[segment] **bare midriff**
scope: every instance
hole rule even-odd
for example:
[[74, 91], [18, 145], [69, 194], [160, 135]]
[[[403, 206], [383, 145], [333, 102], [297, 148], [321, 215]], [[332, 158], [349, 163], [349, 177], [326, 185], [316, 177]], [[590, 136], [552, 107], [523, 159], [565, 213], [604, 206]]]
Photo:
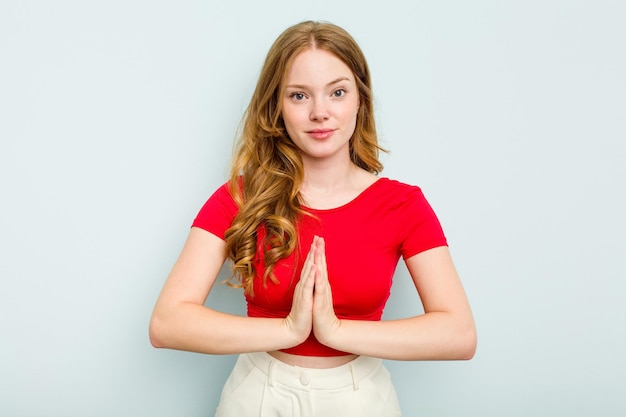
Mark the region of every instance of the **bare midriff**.
[[343, 365], [352, 361], [359, 356], [352, 354], [348, 355], [325, 357], [296, 355], [287, 353], [280, 351], [272, 351], [267, 353], [271, 355], [271, 356], [289, 365], [303, 367], [303, 368], [324, 369], [337, 367]]

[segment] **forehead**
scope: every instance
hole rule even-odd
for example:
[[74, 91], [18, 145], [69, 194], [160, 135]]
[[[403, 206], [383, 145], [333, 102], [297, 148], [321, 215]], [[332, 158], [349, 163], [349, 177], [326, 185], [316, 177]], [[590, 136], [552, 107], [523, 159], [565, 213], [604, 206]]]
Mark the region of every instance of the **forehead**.
[[287, 85], [294, 83], [301, 84], [325, 84], [332, 80], [340, 78], [348, 78], [348, 80], [354, 82], [354, 75], [349, 67], [339, 58], [334, 54], [326, 50], [317, 48], [308, 48], [296, 55], [287, 69], [285, 76], [285, 81]]

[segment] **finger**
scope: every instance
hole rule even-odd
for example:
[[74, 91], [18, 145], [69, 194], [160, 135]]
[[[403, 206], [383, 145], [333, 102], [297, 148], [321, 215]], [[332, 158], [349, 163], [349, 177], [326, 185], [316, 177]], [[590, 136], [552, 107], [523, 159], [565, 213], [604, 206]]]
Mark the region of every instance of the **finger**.
[[312, 244], [306, 257], [303, 266], [302, 274], [308, 274], [309, 270], [311, 266], [314, 262], [315, 252], [315, 248], [314, 244]]
[[318, 253], [318, 262], [316, 262], [316, 263], [322, 271], [326, 278], [328, 277], [327, 272], [326, 256], [325, 251], [325, 240], [321, 237], [318, 242], [317, 252], [315, 253]]
[[299, 281], [294, 290], [294, 303], [298, 305], [303, 301], [306, 305], [310, 302], [314, 290], [315, 280], [315, 272], [317, 268], [314, 262], [314, 258], [315, 248], [312, 246], [308, 254], [302, 269]]
[[302, 282], [306, 280], [306, 278], [310, 276], [312, 266], [314, 265], [315, 248], [313, 244], [312, 244], [310, 249], [308, 253], [302, 268], [300, 276], [300, 282]]
[[307, 276], [301, 278], [302, 282], [302, 287], [301, 291], [305, 294], [312, 295], [314, 290], [315, 282], [315, 277], [318, 271], [317, 266], [313, 264], [310, 268]]
[[323, 299], [323, 298], [327, 292], [327, 281], [328, 280], [324, 279], [323, 272], [318, 268], [314, 277], [315, 286], [314, 287], [314, 293], [317, 300]]
[[326, 285], [328, 278], [325, 250], [325, 242], [323, 238], [319, 238], [316, 243], [315, 262], [316, 266], [320, 272], [320, 276], [316, 280], [316, 285]]

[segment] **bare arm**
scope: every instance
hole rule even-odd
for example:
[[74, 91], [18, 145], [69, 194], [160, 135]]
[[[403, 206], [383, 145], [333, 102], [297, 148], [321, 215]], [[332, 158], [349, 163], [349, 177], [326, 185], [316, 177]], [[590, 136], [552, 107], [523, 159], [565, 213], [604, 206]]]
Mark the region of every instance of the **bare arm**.
[[418, 254], [406, 260], [407, 266], [423, 304], [425, 313], [419, 316], [396, 320], [374, 321], [338, 320], [328, 308], [331, 289], [326, 278], [322, 272], [316, 276], [314, 313], [314, 330], [317, 338], [323, 343], [333, 348], [358, 354], [397, 360], [440, 360], [469, 359], [473, 357], [476, 347], [476, 332], [470, 306], [451, 258], [447, 247], [439, 247]]
[[[293, 304], [305, 314], [298, 314], [292, 308], [292, 313], [287, 319], [251, 318], [222, 313], [204, 306], [207, 297], [225, 260], [225, 242], [207, 231], [193, 227], [190, 232], [187, 241], [164, 286], [155, 306], [149, 326], [150, 341], [155, 347], [176, 349], [203, 353], [224, 354], [260, 351], [270, 351], [294, 346], [305, 340], [311, 330], [311, 319], [312, 297]], [[310, 286], [312, 292], [313, 274], [309, 280], [303, 273], [302, 287]], [[307, 271], [311, 274], [315, 268], [311, 267]], [[308, 307], [308, 327], [306, 311]]]

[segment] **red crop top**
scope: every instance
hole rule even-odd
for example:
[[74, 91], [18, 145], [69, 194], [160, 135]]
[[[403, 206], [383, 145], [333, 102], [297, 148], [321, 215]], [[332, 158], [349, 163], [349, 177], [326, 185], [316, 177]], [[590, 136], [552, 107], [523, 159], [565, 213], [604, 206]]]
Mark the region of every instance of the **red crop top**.
[[[298, 280], [305, 257], [315, 234], [325, 238], [328, 274], [331, 285], [335, 312], [340, 319], [366, 320], [380, 320], [389, 295], [393, 276], [400, 256], [406, 259], [418, 253], [435, 247], [447, 245], [446, 239], [436, 216], [419, 188], [381, 177], [352, 201], [338, 208], [323, 210], [304, 208], [316, 217], [303, 216], [298, 222], [299, 246], [292, 255], [276, 264], [275, 272], [280, 284], [274, 284], [268, 278], [266, 288], [262, 282], [264, 268], [261, 255], [255, 265], [258, 278], [254, 284], [255, 297], [246, 296], [248, 317], [284, 318], [290, 313], [294, 287]], [[223, 239], [225, 231], [229, 228], [238, 210], [228, 190], [228, 185], [224, 184], [206, 201], [192, 225], [201, 228]], [[287, 353], [310, 356], [338, 356], [347, 354], [320, 344], [312, 333], [304, 343], [282, 351]], [[260, 229], [258, 242], [262, 242], [263, 235]]]

